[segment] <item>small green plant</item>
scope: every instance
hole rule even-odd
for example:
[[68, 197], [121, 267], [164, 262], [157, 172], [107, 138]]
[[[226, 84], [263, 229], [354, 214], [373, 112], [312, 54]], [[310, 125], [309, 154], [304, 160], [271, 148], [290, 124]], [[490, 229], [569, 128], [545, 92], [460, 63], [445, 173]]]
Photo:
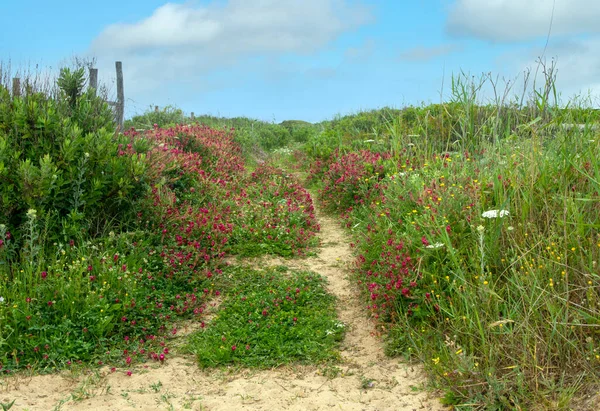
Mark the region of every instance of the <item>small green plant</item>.
[[163, 385], [161, 381], [157, 381], [157, 382], [150, 385], [150, 388], [156, 393], [158, 393], [161, 389]]
[[361, 376], [361, 378], [360, 387], [365, 390], [373, 388], [375, 385], [375, 380], [371, 378], [369, 378], [365, 376]]
[[342, 373], [342, 369], [337, 366], [329, 364], [328, 365], [324, 367], [321, 371], [321, 375], [322, 375], [328, 379], [334, 379], [341, 375]]
[[0, 402], [0, 406], [2, 407], [2, 411], [7, 411], [11, 409], [14, 404], [16, 400], [16, 399], [11, 402], [3, 403], [5, 402]]

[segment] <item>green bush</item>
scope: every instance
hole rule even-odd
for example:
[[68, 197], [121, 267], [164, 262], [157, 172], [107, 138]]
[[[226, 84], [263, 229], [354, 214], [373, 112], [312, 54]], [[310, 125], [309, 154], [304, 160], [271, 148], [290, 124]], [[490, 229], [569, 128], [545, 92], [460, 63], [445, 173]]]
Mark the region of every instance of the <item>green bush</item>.
[[41, 247], [44, 243], [63, 242], [88, 236], [94, 236], [110, 228], [112, 222], [118, 220], [122, 222], [131, 209], [131, 202], [145, 189], [143, 179], [145, 167], [142, 155], [131, 155], [135, 151], [145, 151], [144, 145], [114, 134], [113, 114], [102, 98], [96, 96], [94, 91], [83, 92], [83, 69], [72, 71], [63, 68], [58, 83], [62, 88], [57, 98], [38, 92], [27, 92], [24, 96], [11, 98], [7, 88], [0, 86], [0, 220], [17, 248], [22, 244], [33, 212], [36, 223], [43, 227], [43, 238], [38, 238], [36, 244]]
[[172, 106], [167, 106], [158, 110], [151, 107], [143, 114], [134, 116], [124, 122], [124, 129], [127, 130], [132, 128], [139, 129], [143, 129], [147, 130], [152, 129], [156, 126], [163, 128], [171, 127], [179, 124], [183, 124], [187, 121], [182, 110]]

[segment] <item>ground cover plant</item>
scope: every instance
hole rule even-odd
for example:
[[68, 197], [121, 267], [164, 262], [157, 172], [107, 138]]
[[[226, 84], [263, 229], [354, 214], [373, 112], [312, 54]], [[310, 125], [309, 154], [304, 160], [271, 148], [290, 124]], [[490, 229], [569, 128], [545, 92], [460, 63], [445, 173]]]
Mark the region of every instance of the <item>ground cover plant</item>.
[[292, 362], [315, 363], [338, 360], [337, 344], [343, 337], [344, 325], [336, 319], [335, 299], [324, 290], [324, 279], [316, 273], [290, 271], [284, 266], [259, 271], [248, 268], [240, 268], [228, 271], [231, 275], [222, 277], [222, 281], [232, 282], [230, 296], [221, 304], [219, 312], [211, 322], [212, 326], [196, 333], [189, 339], [188, 350], [196, 355], [201, 368], [229, 364], [269, 368]]
[[[387, 352], [420, 359], [437, 385], [445, 389], [445, 402], [460, 409], [569, 408], [597, 386], [600, 355], [597, 332], [600, 309], [598, 302], [600, 242], [599, 206], [600, 202], [599, 169], [600, 142], [592, 120], [596, 111], [579, 108], [568, 111], [551, 105], [542, 89], [530, 105], [519, 107], [476, 104], [476, 94], [463, 95], [470, 88], [458, 79], [454, 90], [457, 102], [442, 111], [447, 118], [428, 118], [432, 111], [424, 108], [409, 122], [401, 115], [386, 121], [389, 131], [376, 142], [364, 142], [364, 134], [344, 144], [319, 142], [329, 148], [315, 152], [313, 143], [306, 148], [312, 160], [308, 183], [318, 186], [321, 204], [341, 215], [345, 226], [353, 232], [356, 255], [355, 278], [365, 294], [365, 307], [389, 330]], [[429, 122], [449, 125], [444, 134], [431, 136], [421, 125]], [[588, 119], [581, 128], [564, 125]], [[364, 149], [365, 144], [379, 144], [372, 149]], [[546, 86], [551, 91], [554, 84], [550, 80]]]
[[43, 372], [81, 364], [109, 364], [115, 369], [128, 370], [132, 363], [165, 361], [170, 356], [169, 337], [177, 334], [178, 320], [192, 317], [201, 322], [208, 300], [228, 294], [227, 283], [219, 283], [226, 255], [236, 253], [296, 255], [305, 253], [315, 242], [316, 225], [310, 196], [295, 180], [267, 164], [247, 170], [242, 149], [231, 132], [200, 125], [153, 129], [140, 133], [133, 130], [123, 134], [115, 133], [110, 110], [102, 98], [84, 89], [83, 70], [63, 70], [57, 94], [29, 91], [20, 96], [11, 96], [5, 87], [0, 88], [0, 172], [2, 176], [0, 227], [0, 372], [5, 375], [25, 368]]

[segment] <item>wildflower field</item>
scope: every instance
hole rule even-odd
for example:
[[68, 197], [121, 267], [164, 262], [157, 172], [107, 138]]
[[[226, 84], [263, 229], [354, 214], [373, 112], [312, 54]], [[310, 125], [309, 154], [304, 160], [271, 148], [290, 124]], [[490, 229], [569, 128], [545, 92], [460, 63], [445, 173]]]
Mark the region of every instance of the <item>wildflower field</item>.
[[[324, 331], [337, 328], [332, 297], [323, 291], [323, 281], [317, 274], [301, 274], [293, 282], [254, 271], [233, 271], [224, 261], [225, 256], [274, 254], [291, 257], [306, 254], [317, 241], [315, 235], [319, 230], [310, 195], [293, 177], [267, 164], [248, 169], [232, 131], [212, 129], [202, 125], [154, 128], [146, 132], [115, 133], [107, 104], [91, 93], [78, 94], [75, 101], [52, 96], [41, 92], [13, 98], [0, 86], [0, 298], [0, 373], [7, 375], [23, 369], [46, 372], [82, 364], [109, 364], [113, 370], [131, 373], [129, 367], [137, 363], [164, 362], [170, 355], [169, 338], [179, 333], [177, 325], [182, 319], [194, 319], [202, 329], [188, 349], [196, 353], [195, 343], [225, 363], [247, 363], [258, 356], [265, 364], [334, 358], [339, 334], [329, 335]], [[256, 312], [255, 329], [264, 324], [265, 331], [213, 336], [213, 330], [204, 334], [204, 311], [212, 300], [239, 298], [241, 280], [254, 284], [246, 309]], [[282, 355], [281, 346], [263, 334], [277, 334], [285, 330], [293, 335], [294, 355]], [[60, 76], [67, 81], [76, 81], [83, 72], [64, 70]], [[281, 289], [272, 296], [274, 279], [281, 279]], [[303, 333], [294, 333], [296, 323], [301, 324]]]
[[355, 253], [354, 280], [363, 291], [365, 308], [387, 331], [387, 353], [420, 360], [435, 383], [445, 391], [443, 402], [461, 409], [525, 409], [529, 407], [547, 409], [586, 409], [581, 398], [596, 393], [600, 367], [599, 323], [600, 195], [600, 142], [597, 126], [599, 111], [581, 108], [566, 110], [551, 105], [540, 96], [528, 106], [475, 105], [476, 94], [464, 83], [457, 82], [454, 89], [456, 101], [439, 106], [407, 109], [400, 113], [366, 112], [340, 119], [331, 125], [327, 133], [339, 136], [328, 140], [313, 139], [307, 146], [308, 182], [319, 189], [319, 201], [329, 210], [339, 215], [352, 236]]
[[[230, 365], [270, 367], [288, 363], [336, 363], [345, 326], [336, 317], [336, 299], [326, 290], [326, 280], [318, 273], [269, 268], [261, 270], [229, 263], [228, 257], [276, 256], [294, 258], [314, 254], [320, 228], [313, 201], [337, 219], [352, 237], [352, 280], [361, 292], [364, 315], [373, 318], [373, 329], [383, 330], [386, 354], [422, 363], [433, 386], [441, 390], [443, 403], [459, 409], [585, 409], [597, 391], [600, 374], [600, 279], [597, 264], [600, 257], [600, 146], [597, 110], [551, 104], [552, 82], [522, 102], [482, 103], [466, 80], [456, 79], [451, 100], [444, 104], [363, 112], [312, 125], [294, 121], [258, 126], [244, 119], [203, 118], [192, 124], [179, 112], [148, 113], [131, 120], [130, 126], [151, 123], [149, 130], [116, 132], [108, 106], [92, 92], [82, 92], [83, 71], [63, 70], [56, 92], [30, 92], [16, 98], [0, 85], [0, 374], [5, 376], [24, 371], [44, 373], [79, 366], [108, 365], [112, 371], [131, 375], [135, 364], [164, 364], [176, 350], [194, 354], [202, 368]], [[171, 345], [183, 321], [193, 321], [199, 328], [178, 348]], [[221, 304], [215, 318], [205, 317], [208, 306]]]

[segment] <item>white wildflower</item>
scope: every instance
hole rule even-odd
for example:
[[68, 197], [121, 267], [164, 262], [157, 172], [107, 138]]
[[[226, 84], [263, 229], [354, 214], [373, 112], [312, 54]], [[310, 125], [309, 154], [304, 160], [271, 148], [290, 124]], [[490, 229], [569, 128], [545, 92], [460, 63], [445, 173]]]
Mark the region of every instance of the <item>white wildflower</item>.
[[431, 249], [435, 249], [443, 247], [444, 245], [443, 243], [435, 242], [437, 243], [430, 244], [426, 246], [426, 248]]
[[28, 208], [27, 214], [26, 214], [28, 218], [33, 219], [35, 219], [37, 216], [37, 210], [32, 208], [30, 208], [29, 210]]
[[5, 297], [0, 296], [0, 303], [3, 303], [5, 301], [4, 298]]
[[477, 231], [482, 234], [485, 230], [485, 227], [481, 225], [480, 225], [477, 227]]
[[482, 215], [483, 218], [498, 218], [498, 217], [502, 218], [510, 215], [509, 211], [505, 210], [487, 210], [489, 211], [485, 211]]

